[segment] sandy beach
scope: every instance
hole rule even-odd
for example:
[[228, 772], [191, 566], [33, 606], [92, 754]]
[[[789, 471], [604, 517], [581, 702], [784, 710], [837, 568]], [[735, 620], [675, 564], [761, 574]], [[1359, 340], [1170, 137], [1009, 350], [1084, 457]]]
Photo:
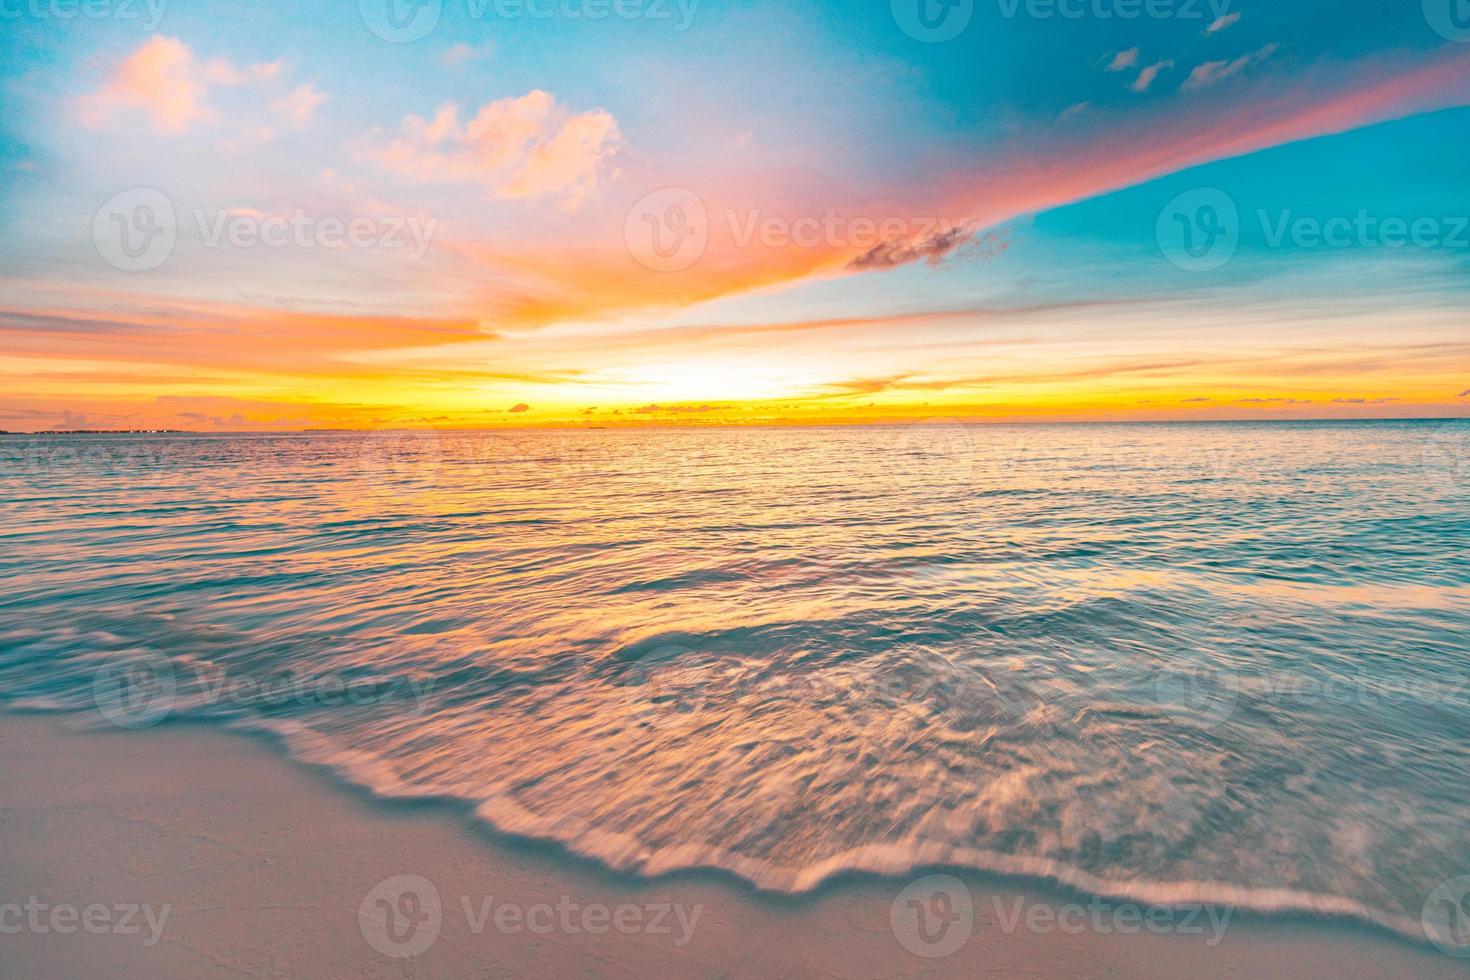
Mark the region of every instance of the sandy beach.
[[494, 838], [451, 804], [383, 804], [288, 759], [262, 740], [193, 726], [165, 726], [142, 732], [82, 732], [65, 716], [7, 716], [0, 720], [0, 800], [0, 882], [0, 975], [20, 977], [312, 977], [729, 976], [1266, 977], [1310, 975], [1349, 977], [1464, 977], [1470, 965], [1350, 923], [1266, 922], [1216, 909], [1186, 917], [1119, 906], [1053, 890], [960, 874], [974, 916], [915, 933], [903, 919], [908, 886], [927, 877], [844, 880], [800, 898], [765, 896], [723, 876], [691, 874], [650, 882], [628, 880], [534, 842]]

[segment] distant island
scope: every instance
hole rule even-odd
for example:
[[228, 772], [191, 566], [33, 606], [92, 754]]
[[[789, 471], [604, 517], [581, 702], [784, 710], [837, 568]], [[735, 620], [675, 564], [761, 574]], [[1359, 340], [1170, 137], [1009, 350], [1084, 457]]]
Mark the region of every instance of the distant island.
[[190, 430], [168, 429], [144, 429], [110, 430], [76, 429], [72, 430], [42, 430], [32, 433], [20, 433], [0, 432], [0, 434], [11, 435], [77, 435], [82, 434], [93, 435], [104, 434], [108, 435], [115, 434], [186, 434]]

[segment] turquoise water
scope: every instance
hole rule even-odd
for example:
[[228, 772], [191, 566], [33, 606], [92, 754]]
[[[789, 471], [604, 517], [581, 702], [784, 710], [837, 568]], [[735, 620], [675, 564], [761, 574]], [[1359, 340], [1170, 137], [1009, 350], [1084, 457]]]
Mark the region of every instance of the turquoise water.
[[494, 828], [546, 838], [632, 875], [717, 866], [772, 890], [807, 890], [844, 868], [900, 873], [916, 865], [945, 864], [1049, 877], [1105, 894], [1359, 916], [1407, 933], [1470, 941], [1457, 910], [1428, 896], [1444, 880], [1470, 873], [1470, 560], [1470, 422], [1088, 426], [975, 426], [940, 420], [896, 427], [703, 430], [0, 438], [0, 698], [13, 709], [77, 711], [92, 723], [136, 728], [184, 717], [276, 733], [291, 751], [383, 795], [463, 798]]

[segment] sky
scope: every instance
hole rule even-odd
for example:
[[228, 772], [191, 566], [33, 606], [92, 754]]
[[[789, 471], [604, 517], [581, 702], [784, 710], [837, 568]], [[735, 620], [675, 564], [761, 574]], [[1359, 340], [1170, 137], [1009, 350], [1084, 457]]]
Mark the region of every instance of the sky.
[[169, 428], [229, 431], [337, 427], [834, 423], [945, 418], [994, 421], [1436, 417], [1470, 416], [1470, 10], [1462, 0], [917, 0], [759, 3], [706, 0], [335, 0], [315, 4], [165, 0], [0, 0], [0, 429]]

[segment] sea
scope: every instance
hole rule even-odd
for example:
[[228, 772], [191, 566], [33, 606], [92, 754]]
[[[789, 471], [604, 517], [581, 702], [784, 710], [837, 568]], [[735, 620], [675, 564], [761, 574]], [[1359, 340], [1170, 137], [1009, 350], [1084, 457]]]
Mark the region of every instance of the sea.
[[1218, 902], [1261, 913], [1350, 918], [1420, 938], [1470, 944], [1470, 906], [1452, 884], [1470, 864], [1470, 420], [1011, 425], [938, 418], [883, 426], [0, 436], [0, 708], [68, 713], [76, 723], [124, 732], [189, 721], [267, 735], [284, 751], [386, 799], [456, 799], [493, 831], [545, 840], [628, 876], [717, 868], [768, 892], [807, 892], [848, 871], [893, 875], [939, 866], [1051, 881], [1095, 894], [1153, 902]]

